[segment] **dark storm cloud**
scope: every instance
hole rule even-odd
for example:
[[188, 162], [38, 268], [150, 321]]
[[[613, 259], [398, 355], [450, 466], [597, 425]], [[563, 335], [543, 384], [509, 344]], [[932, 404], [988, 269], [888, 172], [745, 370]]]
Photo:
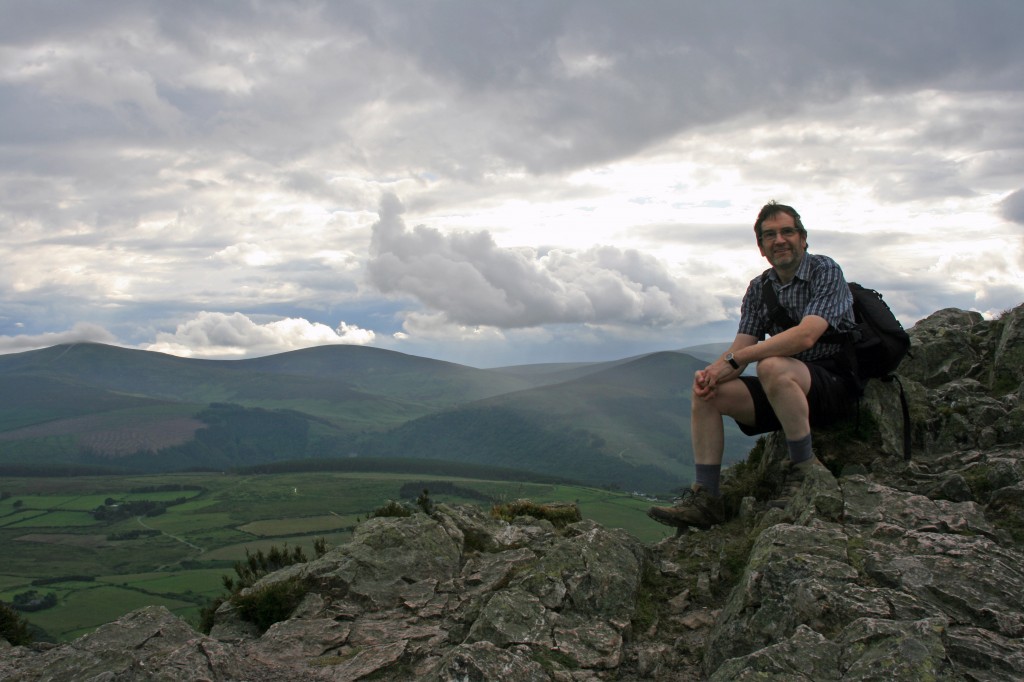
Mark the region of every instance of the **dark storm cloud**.
[[[965, 2], [902, 2], [883, 6], [849, 2], [828, 3], [650, 2], [640, 11], [631, 3], [587, 2], [482, 3], [469, 1], [267, 5], [190, 3], [106, 3], [81, 23], [76, 3], [46, 31], [58, 14], [53, 3], [17, 4], [17, 16], [35, 38], [106, 36], [93, 62], [70, 64], [51, 76], [63, 88], [37, 91], [33, 84], [7, 86], [0, 105], [15, 108], [5, 120], [54, 135], [172, 135], [179, 125], [200, 135], [210, 125], [256, 156], [272, 156], [286, 134], [293, 149], [323, 141], [323, 135], [345, 136], [345, 116], [382, 97], [395, 105], [418, 100], [426, 117], [442, 113], [423, 106], [432, 90], [451, 99], [445, 115], [465, 118], [458, 130], [479, 153], [447, 169], [454, 174], [467, 164], [509, 162], [542, 172], [620, 157], [677, 132], [756, 111], [767, 121], [813, 104], [839, 101], [853, 93], [935, 88], [971, 91], [1013, 89], [1024, 79], [1024, 47], [1014, 32], [1024, 21], [1024, 7], [1016, 3], [988, 3], [984, 12]], [[392, 141], [435, 165], [441, 157], [402, 127], [417, 125], [437, 132], [437, 142], [460, 144], [435, 121], [406, 111], [395, 118]], [[243, 90], [214, 91], [182, 76], [212, 59], [247, 83]], [[74, 91], [76, 77], [83, 87], [100, 84], [112, 91], [101, 101]], [[388, 149], [365, 148], [354, 145], [350, 153], [388, 156]], [[129, 57], [132, 69], [114, 66]], [[28, 37], [10, 38], [23, 46]]]
[[687, 128], [716, 122], [755, 110], [767, 119], [795, 112], [806, 105], [837, 101], [857, 91], [893, 92], [898, 89], [1016, 90], [1024, 74], [1024, 49], [1014, 27], [1024, 22], [1024, 7], [1013, 3], [989, 4], [983, 13], [970, 3], [954, 2], [900, 2], [883, 6], [852, 3], [649, 2], [638, 12], [635, 5], [613, 2], [496, 3], [454, 2], [378, 3], [371, 34], [374, 39], [412, 56], [424, 71], [457, 84], [465, 99], [485, 108], [495, 88], [517, 97], [515, 109], [491, 112], [500, 123], [493, 151], [540, 171], [612, 158]]

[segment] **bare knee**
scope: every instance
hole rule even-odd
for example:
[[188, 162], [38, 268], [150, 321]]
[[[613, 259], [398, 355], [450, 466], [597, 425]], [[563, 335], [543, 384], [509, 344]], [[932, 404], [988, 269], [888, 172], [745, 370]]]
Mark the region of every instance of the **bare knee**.
[[710, 398], [697, 396], [694, 392], [691, 396], [691, 415], [698, 419], [702, 418], [719, 419], [723, 416], [731, 417], [748, 423], [752, 423], [754, 412], [753, 400], [749, 391], [742, 381], [736, 380], [719, 385], [714, 393]]
[[756, 370], [758, 378], [767, 390], [771, 386], [776, 385], [787, 377], [789, 366], [788, 358], [778, 357], [767, 357], [758, 362]]
[[758, 361], [756, 367], [756, 371], [759, 379], [763, 380], [774, 377], [785, 371], [788, 367], [791, 359], [779, 356], [771, 356]]
[[716, 404], [716, 400], [717, 396], [710, 398], [699, 396], [695, 391], [691, 393], [691, 414], [696, 415], [700, 415], [720, 412]]
[[787, 357], [769, 357], [760, 361], [757, 366], [757, 375], [767, 393], [771, 396], [775, 391], [799, 388], [805, 395], [810, 390], [810, 374], [803, 362]]

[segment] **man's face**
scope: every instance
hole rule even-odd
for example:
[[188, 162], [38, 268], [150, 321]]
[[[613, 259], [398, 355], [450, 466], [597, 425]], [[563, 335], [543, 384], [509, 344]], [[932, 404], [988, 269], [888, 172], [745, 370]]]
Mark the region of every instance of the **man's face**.
[[[793, 217], [780, 212], [776, 216], [766, 219], [762, 224], [759, 244], [760, 252], [774, 268], [782, 270], [794, 270], [799, 266], [807, 247], [806, 240], [796, 228]], [[789, 232], [793, 233], [787, 236]]]

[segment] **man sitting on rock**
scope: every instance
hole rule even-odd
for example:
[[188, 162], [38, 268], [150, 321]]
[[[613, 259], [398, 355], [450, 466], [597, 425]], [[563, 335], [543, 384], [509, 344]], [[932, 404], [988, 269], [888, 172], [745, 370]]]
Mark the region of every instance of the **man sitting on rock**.
[[[658, 522], [680, 528], [692, 527], [706, 529], [725, 520], [719, 485], [724, 446], [723, 416], [731, 416], [746, 435], [754, 435], [782, 429], [787, 440], [790, 458], [787, 481], [801, 481], [812, 466], [823, 466], [812, 452], [811, 428], [826, 425], [844, 416], [860, 394], [861, 387], [850, 370], [842, 345], [818, 341], [828, 331], [846, 332], [854, 327], [852, 297], [840, 266], [828, 256], [807, 253], [807, 233], [795, 209], [772, 201], [762, 208], [753, 227], [759, 250], [772, 267], [750, 282], [743, 299], [738, 332], [728, 351], [705, 369], [696, 371], [692, 388], [691, 430], [695, 467], [695, 483], [673, 507], [652, 507], [647, 514]], [[762, 278], [770, 280], [779, 304], [798, 324], [788, 329], [774, 321], [762, 293]], [[757, 362], [756, 377], [741, 375], [748, 364]]]

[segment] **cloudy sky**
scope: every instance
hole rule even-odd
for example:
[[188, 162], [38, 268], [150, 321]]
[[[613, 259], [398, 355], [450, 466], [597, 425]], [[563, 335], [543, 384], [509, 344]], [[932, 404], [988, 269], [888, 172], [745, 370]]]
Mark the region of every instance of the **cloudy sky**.
[[615, 358], [733, 338], [742, 290], [765, 266], [750, 229], [760, 205], [773, 198], [797, 206], [808, 228], [810, 249], [839, 260], [849, 279], [879, 288], [906, 327], [942, 307], [958, 307], [995, 315], [1024, 301], [1024, 3], [1014, 0], [829, 1], [381, 0], [322, 2], [0, 0], [0, 353], [11, 353], [84, 339], [195, 357], [242, 358], [328, 343], [365, 344], [477, 366]]

